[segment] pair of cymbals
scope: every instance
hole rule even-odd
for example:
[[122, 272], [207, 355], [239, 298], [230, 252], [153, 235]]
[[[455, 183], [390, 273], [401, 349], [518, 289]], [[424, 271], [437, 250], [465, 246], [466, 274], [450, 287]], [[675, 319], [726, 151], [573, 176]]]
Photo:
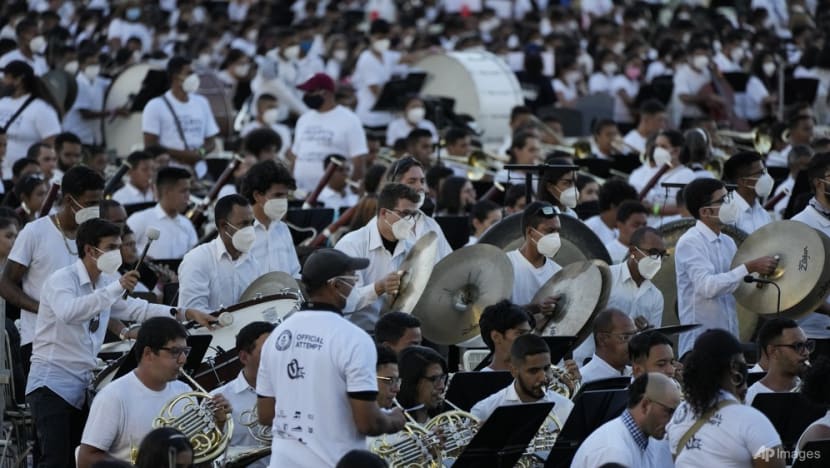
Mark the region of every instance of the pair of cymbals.
[[390, 297], [385, 301], [381, 313], [396, 311], [411, 313], [422, 295], [426, 287], [434, 267], [438, 249], [437, 232], [430, 231], [421, 236], [409, 252], [398, 270], [403, 273], [398, 294]]
[[267, 273], [254, 280], [244, 291], [239, 300], [240, 303], [263, 297], [281, 293], [286, 290], [301, 291], [301, 288], [297, 280], [287, 273], [278, 271]]

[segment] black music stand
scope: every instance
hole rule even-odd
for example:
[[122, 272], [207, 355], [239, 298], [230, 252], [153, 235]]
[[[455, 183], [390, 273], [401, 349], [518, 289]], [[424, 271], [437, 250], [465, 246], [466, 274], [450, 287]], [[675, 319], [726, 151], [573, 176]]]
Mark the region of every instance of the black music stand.
[[586, 383], [581, 386], [579, 393], [583, 393], [588, 392], [626, 389], [631, 382], [631, 377], [616, 377], [597, 380]]
[[550, 351], [551, 362], [554, 364], [567, 357], [576, 346], [577, 337], [573, 336], [541, 336], [541, 337], [549, 347]]
[[502, 406], [498, 407], [479, 430], [453, 465], [454, 468], [477, 467], [485, 466], [494, 468], [509, 467], [514, 467], [525, 451], [528, 445], [554, 406], [552, 402], [541, 402]]
[[581, 443], [594, 431], [607, 422], [619, 416], [626, 407], [628, 400], [628, 391], [624, 389], [582, 392], [578, 393], [574, 399], [574, 407], [564, 425], [547, 459], [545, 468], [565, 468], [569, 467]]
[[142, 202], [140, 203], [136, 203], [123, 205], [127, 216], [129, 216], [136, 212], [145, 210], [154, 207], [158, 202]]
[[583, 159], [576, 159], [574, 163], [584, 169], [589, 175], [599, 177], [605, 179], [609, 178], [611, 175], [610, 171], [613, 165], [613, 160], [607, 159], [599, 159], [601, 158], [591, 156]]
[[501, 390], [513, 382], [513, 377], [509, 372], [503, 371], [479, 371], [477, 372], [459, 372], [454, 374], [446, 394], [446, 399], [465, 411], [469, 411], [478, 402]]
[[802, 449], [798, 459], [793, 460], [792, 468], [825, 468], [827, 465], [826, 459], [830, 458], [830, 440], [815, 440], [807, 443]]
[[750, 77], [749, 73], [741, 72], [731, 72], [727, 73], [722, 74], [726, 80], [733, 89], [734, 93], [745, 93], [747, 88], [748, 81]]
[[785, 106], [801, 102], [812, 105], [815, 101], [819, 83], [819, 79], [805, 78], [793, 78], [785, 80], [784, 101]]
[[752, 406], [762, 412], [771, 422], [780, 436], [784, 450], [792, 451], [802, 433], [811, 423], [820, 418], [826, 413], [826, 409], [815, 405], [806, 400], [800, 393], [761, 393], [756, 395], [752, 402]]
[[427, 73], [417, 72], [409, 74], [403, 78], [389, 80], [383, 87], [375, 105], [373, 106], [372, 111], [381, 111], [398, 112], [404, 109], [407, 100], [411, 97], [420, 94], [427, 77]]
[[[310, 209], [292, 210], [290, 209], [286, 212], [285, 221], [294, 226], [313, 227], [319, 234], [334, 220], [334, 210], [329, 208], [312, 208]], [[295, 245], [299, 244], [306, 239], [312, 236], [311, 231], [297, 231], [289, 226], [293, 241]]]
[[199, 368], [210, 346], [213, 336], [209, 334], [195, 334], [187, 336], [187, 344], [191, 349], [183, 368], [188, 374], [193, 375]]
[[469, 242], [470, 230], [470, 218], [467, 216], [437, 216], [433, 218], [441, 228], [448, 242], [454, 251], [463, 247]]

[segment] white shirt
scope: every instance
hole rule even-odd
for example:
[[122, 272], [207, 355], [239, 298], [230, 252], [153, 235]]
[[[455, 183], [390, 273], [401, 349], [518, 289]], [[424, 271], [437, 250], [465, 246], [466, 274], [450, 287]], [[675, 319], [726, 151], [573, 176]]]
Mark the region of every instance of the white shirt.
[[366, 137], [361, 121], [353, 111], [339, 105], [331, 110], [323, 113], [313, 110], [304, 114], [299, 118], [295, 127], [295, 136], [291, 150], [296, 157], [294, 172], [298, 188], [310, 192], [314, 189], [322, 172], [323, 164], [326, 157], [331, 154], [339, 154], [347, 158], [351, 158], [368, 153]]
[[638, 193], [643, 190], [654, 175], [658, 171], [658, 167], [652, 167], [647, 164], [643, 164], [635, 169], [629, 176], [628, 180], [629, 184], [636, 189]]
[[417, 128], [419, 129], [428, 130], [432, 135], [433, 143], [438, 141], [437, 137], [438, 133], [436, 127], [431, 121], [424, 119], [415, 126], [413, 126], [403, 117], [399, 117], [399, 118], [392, 120], [387, 127], [386, 136], [386, 145], [391, 148], [397, 140], [406, 138], [410, 132]]
[[127, 183], [113, 194], [112, 199], [123, 205], [127, 205], [134, 204], [152, 202], [157, 201], [153, 189], [148, 187], [145, 193], [134, 186], [129, 182]]
[[238, 303], [243, 291], [259, 276], [260, 268], [254, 256], [244, 253], [234, 261], [221, 238], [218, 237], [209, 243], [199, 245], [185, 255], [179, 267], [178, 274], [180, 284], [178, 302], [179, 307], [190, 308], [206, 311], [212, 311]]
[[272, 221], [267, 229], [263, 224], [255, 219], [254, 226], [257, 237], [251, 252], [256, 259], [260, 266], [260, 275], [271, 272], [278, 271], [287, 273], [298, 279], [300, 271], [300, 265], [291, 234], [287, 225], [280, 221]]
[[788, 145], [779, 151], [775, 150], [770, 151], [767, 156], [766, 163], [767, 167], [788, 167], [788, 155], [792, 148], [792, 145]]
[[783, 219], [783, 212], [785, 211], [790, 199], [792, 191], [794, 187], [795, 180], [792, 174], [788, 174], [787, 178], [779, 184], [773, 194], [772, 198], [773, 198], [783, 191], [787, 190], [791, 193], [786, 195], [773, 207], [773, 216], [778, 220]]
[[583, 0], [581, 3], [581, 10], [584, 14], [591, 15], [595, 17], [600, 17], [612, 12], [614, 8], [613, 2], [610, 0]]
[[399, 269], [404, 260], [414, 244], [414, 241], [397, 241], [392, 255], [385, 247], [378, 228], [378, 222], [383, 222], [374, 216], [366, 225], [343, 236], [334, 247], [352, 257], [363, 258], [368, 258], [370, 262], [368, 268], [357, 271], [358, 280], [350, 295], [345, 311], [348, 315], [349, 320], [366, 330], [372, 330], [379, 317], [383, 299], [376, 294], [374, 283]]
[[[103, 343], [110, 316], [129, 321], [143, 321], [153, 316], [170, 317], [171, 307], [158, 304], [151, 304], [143, 300], [129, 297], [126, 301], [120, 298], [124, 290], [116, 275], [101, 274], [93, 285], [83, 262], [78, 258], [74, 263], [58, 270], [49, 277], [42, 290], [31, 361], [31, 367], [26, 388], [27, 394], [43, 386], [47, 387], [75, 408], [82, 409], [86, 396], [86, 390], [93, 377], [93, 371], [97, 365], [97, 355]], [[90, 324], [95, 318], [99, 319], [98, 328], [94, 332], [90, 330]]]
[[624, 245], [617, 239], [613, 239], [613, 240], [605, 244], [606, 249], [608, 252], [613, 264], [617, 264], [625, 261], [628, 255], [629, 251], [629, 247]]
[[701, 71], [697, 71], [687, 64], [682, 64], [677, 67], [673, 82], [674, 86], [672, 99], [672, 103], [681, 118], [694, 118], [703, 116], [703, 111], [696, 104], [685, 104], [680, 98], [681, 95], [697, 95], [703, 86], [710, 82], [711, 78], [708, 70]]
[[[65, 239], [49, 216], [39, 218], [26, 224], [19, 234], [9, 255], [9, 259], [28, 268], [22, 279], [22, 291], [35, 300], [40, 300], [42, 287], [46, 284], [49, 277], [56, 271], [73, 263], [78, 259], [75, 239]], [[35, 312], [21, 309], [20, 327], [21, 345], [32, 343], [34, 337], [37, 316]]]
[[[664, 300], [662, 294], [652, 281], [645, 279], [639, 288], [632, 277], [628, 261], [609, 266], [612, 279], [608, 303], [606, 307], [619, 309], [633, 320], [638, 316], [644, 316], [652, 326], [658, 327], [662, 326], [662, 321], [664, 305]], [[573, 352], [574, 360], [578, 363], [584, 362], [584, 359], [592, 355], [595, 350], [595, 345], [593, 335], [591, 335]]]
[[377, 101], [378, 96], [372, 93], [369, 86], [377, 86], [381, 88], [391, 79], [393, 71], [400, 59], [400, 53], [392, 51], [382, 52], [380, 60], [370, 49], [366, 49], [360, 53], [356, 63], [352, 79], [356, 89], [357, 105], [356, 112], [363, 124], [371, 127], [388, 125], [392, 118], [392, 114], [388, 112], [375, 112], [371, 111]]
[[[695, 179], [695, 173], [689, 168], [681, 164], [670, 169], [660, 177], [658, 181], [650, 191], [645, 196], [644, 201], [662, 206], [676, 206], [676, 199], [679, 188], [667, 188], [662, 186], [663, 183], [675, 183], [688, 184]], [[648, 215], [648, 225], [654, 227], [658, 227], [663, 224], [680, 218], [680, 215], [662, 216]]]
[[799, 447], [803, 447], [804, 443], [802, 441], [805, 433], [811, 429], [818, 426], [824, 426], [830, 428], [830, 409], [826, 414], [817, 420], [811, 423], [805, 430], [799, 438], [795, 446], [796, 450], [796, 454], [794, 455], [794, 459], [799, 459]]
[[107, 32], [108, 39], [119, 39], [121, 43], [121, 47], [125, 47], [128, 40], [133, 36], [137, 37], [141, 40], [142, 48], [142, 53], [150, 53], [153, 49], [153, 37], [149, 28], [140, 22], [133, 22], [118, 18], [114, 18], [110, 23]]
[[4, 67], [12, 61], [22, 61], [28, 64], [34, 71], [36, 76], [41, 76], [45, 74], [50, 70], [44, 56], [35, 54], [31, 60], [22, 53], [17, 47], [0, 57], [0, 68]]
[[[7, 145], [5, 156], [3, 160], [3, 179], [12, 179], [12, 166], [16, 161], [25, 157], [30, 146], [43, 140], [61, 133], [60, 121], [56, 110], [44, 101], [36, 98], [17, 116], [6, 131]], [[0, 98], [0, 128], [4, 127], [25, 102], [29, 99], [30, 95], [26, 94], [15, 99], [9, 96]]]
[[579, 93], [578, 89], [575, 85], [571, 85], [558, 78], [553, 80], [552, 85], [554, 92], [562, 95], [562, 98], [566, 101], [573, 101], [579, 97]]
[[585, 221], [585, 223], [597, 236], [603, 244], [607, 243], [617, 238], [618, 234], [617, 229], [608, 227], [599, 215], [595, 215]]
[[[632, 129], [624, 136], [623, 140], [626, 145], [636, 150], [642, 155], [645, 151], [646, 142], [647, 138], [642, 135], [635, 129]], [[640, 167], [648, 167], [646, 164]]]
[[571, 468], [594, 468], [603, 466], [607, 463], [615, 463], [626, 467], [649, 468], [664, 468], [673, 466], [671, 455], [667, 442], [649, 437], [646, 449], [642, 450], [620, 416], [605, 423], [588, 436], [579, 447], [571, 464]]
[[647, 68], [645, 78], [645, 83], [651, 83], [656, 77], [673, 74], [673, 69], [669, 68], [662, 61], [658, 59], [650, 63]]
[[[254, 409], [257, 403], [257, 397], [255, 388], [251, 387], [245, 378], [241, 370], [235, 379], [220, 387], [211, 391], [211, 395], [222, 394], [231, 406], [234, 425], [234, 429], [231, 438], [230, 445], [236, 447], [256, 447], [260, 446], [260, 442], [253, 437], [248, 429], [243, 423], [241, 417], [242, 413]], [[270, 455], [253, 463], [248, 465], [248, 468], [265, 468], [269, 465]]]
[[191, 221], [181, 214], [177, 214], [175, 218], [168, 216], [157, 203], [155, 206], [132, 214], [127, 220], [127, 224], [134, 231], [138, 251], [142, 251], [147, 241], [146, 233], [147, 227], [156, 227], [160, 232], [159, 239], [152, 242], [147, 255], [154, 259], [178, 259], [183, 257], [198, 241], [196, 232]]
[[525, 305], [531, 303], [534, 297], [541, 287], [546, 282], [556, 273], [563, 268], [551, 259], [546, 258], [544, 264], [538, 268], [531, 264], [518, 249], [506, 253], [513, 268], [514, 279], [511, 300], [514, 304]]
[[[515, 381], [499, 391], [480, 401], [475, 404], [469, 412], [481, 422], [486, 421], [499, 406], [518, 405], [523, 403], [519, 397], [515, 387], [516, 383]], [[553, 402], [555, 406], [551, 409], [550, 414], [555, 422], [555, 426], [551, 428], [561, 430], [568, 418], [574, 406], [573, 402], [569, 399], [551, 390], [546, 389], [544, 396], [534, 402]], [[548, 424], [547, 419], [544, 424]]]
[[84, 119], [80, 111], [85, 110], [101, 112], [104, 108], [104, 98], [112, 80], [99, 76], [91, 81], [82, 73], [78, 73], [75, 78], [78, 90], [76, 99], [64, 118], [63, 129], [77, 135], [83, 144], [90, 145], [99, 145], [103, 143], [102, 118]]
[[736, 226], [748, 234], [751, 234], [760, 228], [772, 221], [770, 215], [756, 198], [752, 206], [739, 194], [735, 193], [733, 197], [735, 201], [740, 208]]
[[345, 207], [355, 206], [360, 198], [347, 187], [344, 190], [342, 194], [332, 189], [327, 184], [320, 193], [317, 200], [320, 204], [321, 202], [325, 208], [338, 209]]
[[768, 112], [764, 108], [762, 101], [769, 96], [769, 92], [766, 87], [760, 79], [753, 75], [751, 75], [747, 83], [747, 87], [744, 96], [742, 108], [736, 108], [739, 117], [750, 120], [759, 120], [766, 116]]
[[601, 71], [597, 71], [590, 76], [588, 83], [588, 90], [589, 94], [605, 93], [606, 94], [611, 95], [611, 83], [615, 76], [610, 76]]
[[349, 401], [349, 393], [378, 391], [376, 375], [376, 348], [370, 336], [335, 312], [321, 311], [299, 311], [288, 318], [275, 329], [263, 345], [257, 381], [257, 395], [276, 398], [275, 416], [272, 428], [273, 436], [270, 468], [334, 466], [343, 455], [353, 449], [366, 450], [366, 436], [357, 431]]
[[[278, 158], [283, 158], [288, 149], [292, 147], [292, 137], [291, 130], [288, 126], [278, 123], [271, 124], [269, 128], [279, 135], [281, 140], [282, 145], [277, 153]], [[240, 132], [240, 136], [244, 138], [252, 131], [261, 128], [263, 128], [264, 124], [258, 121], [254, 120], [245, 125]]]
[[[830, 318], [826, 315], [814, 312], [807, 315], [797, 320], [798, 324], [804, 331], [807, 336], [812, 339], [819, 339], [830, 338], [830, 332], [827, 328], [830, 324]], [[791, 220], [802, 222], [827, 235], [830, 234], [830, 221], [815, 209], [811, 206], [807, 206], [803, 211], [792, 217]]]
[[640, 89], [640, 82], [636, 80], [631, 80], [622, 74], [614, 77], [610, 85], [610, 92], [613, 96], [614, 100], [614, 121], [618, 123], [633, 123], [634, 120], [628, 106], [617, 93], [624, 91], [632, 101], [635, 99]]
[[[703, 424], [676, 459], [675, 466], [679, 468], [747, 467], [752, 466], [753, 456], [765, 448], [772, 448], [782, 444], [780, 437], [771, 423], [762, 413], [750, 406], [738, 403], [723, 407], [712, 416], [708, 423]], [[675, 412], [673, 417], [666, 427], [672, 454], [677, 454], [677, 445], [684, 434], [695, 423], [699, 416], [695, 416], [687, 402], [682, 402]], [[721, 390], [718, 397], [718, 401], [725, 399], [736, 400], [734, 396]]]
[[150, 390], [138, 379], [133, 371], [115, 380], [103, 388], [93, 399], [86, 425], [81, 439], [81, 443], [104, 451], [119, 460], [129, 461], [131, 448], [137, 449], [144, 438], [153, 428], [153, 422], [159, 415], [163, 407], [176, 396], [193, 390], [186, 384], [176, 380], [167, 383], [165, 389], [158, 391]]
[[676, 245], [675, 254], [675, 263], [679, 318], [680, 324], [701, 323], [702, 327], [679, 335], [679, 356], [690, 350], [697, 336], [707, 329], [714, 328], [725, 329], [737, 337], [738, 331], [736, 301], [732, 293], [741, 285], [744, 276], [748, 274], [746, 266], [742, 264], [731, 270], [730, 266], [737, 249], [734, 240], [722, 233], [716, 234], [708, 227], [698, 220], [694, 226], [681, 236]]
[[593, 381], [621, 377], [627, 377], [632, 375], [632, 370], [630, 366], [626, 365], [622, 372], [619, 371], [595, 354], [593, 354], [590, 362], [580, 368], [580, 373], [582, 376], [582, 381], [583, 385]]

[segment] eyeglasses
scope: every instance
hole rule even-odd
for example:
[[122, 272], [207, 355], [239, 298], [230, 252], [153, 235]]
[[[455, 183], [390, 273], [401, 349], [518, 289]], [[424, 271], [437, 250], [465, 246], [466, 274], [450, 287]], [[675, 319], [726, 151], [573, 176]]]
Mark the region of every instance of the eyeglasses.
[[405, 210], [399, 210], [393, 209], [389, 211], [393, 212], [401, 218], [411, 221], [415, 221], [420, 217], [420, 212], [416, 210], [415, 211]]
[[722, 205], [726, 203], [731, 202], [732, 198], [732, 196], [731, 192], [729, 193], [728, 193], [723, 197], [717, 200], [711, 201], [707, 206]]
[[439, 375], [430, 376], [426, 376], [422, 377], [423, 379], [428, 381], [431, 382], [433, 386], [437, 386], [438, 382], [440, 382], [445, 385], [447, 382], [448, 378], [448, 374], [437, 374]]
[[650, 249], [646, 252], [635, 246], [635, 249], [642, 254], [646, 256], [650, 257], [655, 260], [664, 259], [669, 256], [666, 250]]
[[808, 340], [803, 342], [798, 342], [790, 344], [778, 344], [773, 347], [787, 347], [792, 349], [796, 351], [796, 353], [801, 354], [806, 350], [808, 353], [812, 353], [815, 348], [815, 342], [812, 340]]
[[191, 351], [192, 347], [160, 347], [159, 350], [164, 350], [170, 353], [173, 358], [177, 359], [183, 355], [187, 357]]
[[755, 180], [759, 179], [762, 176], [767, 173], [766, 169], [759, 171], [748, 175], [742, 178], [745, 178], [743, 179]]
[[377, 379], [385, 383], [390, 386], [398, 386], [400, 385], [402, 381], [400, 377], [394, 377], [377, 376]]

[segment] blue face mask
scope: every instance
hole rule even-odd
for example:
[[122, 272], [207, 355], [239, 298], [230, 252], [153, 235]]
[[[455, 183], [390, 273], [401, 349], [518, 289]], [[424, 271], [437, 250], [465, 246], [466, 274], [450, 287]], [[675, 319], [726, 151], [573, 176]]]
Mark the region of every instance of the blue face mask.
[[303, 54], [309, 53], [308, 52], [312, 46], [313, 42], [312, 40], [305, 40], [300, 42], [300, 48]]
[[141, 9], [137, 7], [130, 7], [126, 12], [126, 18], [130, 21], [135, 21], [139, 19], [141, 15]]

